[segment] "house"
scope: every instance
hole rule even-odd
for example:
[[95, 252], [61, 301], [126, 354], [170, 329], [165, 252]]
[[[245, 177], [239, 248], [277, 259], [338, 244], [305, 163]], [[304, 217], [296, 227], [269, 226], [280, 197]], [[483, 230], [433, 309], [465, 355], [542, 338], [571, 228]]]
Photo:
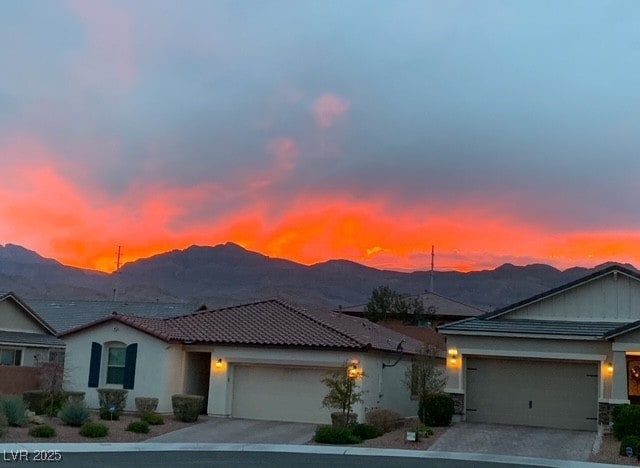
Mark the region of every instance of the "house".
[[448, 381], [446, 391], [455, 397], [459, 416], [466, 421], [523, 425], [595, 431], [599, 425], [609, 425], [611, 409], [617, 405], [640, 402], [640, 276], [637, 272], [614, 265], [577, 280], [491, 313], [442, 326], [438, 331], [447, 337], [448, 356], [447, 365]]
[[[435, 328], [445, 324], [471, 317], [476, 317], [484, 314], [486, 311], [450, 298], [441, 295], [433, 292], [426, 292], [421, 294], [405, 296], [408, 300], [418, 299], [423, 303], [425, 311], [433, 315], [431, 321], [428, 325]], [[353, 305], [355, 306], [341, 307], [337, 311], [350, 315], [363, 317], [365, 312], [367, 304]]]
[[96, 388], [123, 388], [128, 390], [127, 410], [134, 410], [134, 397], [158, 397], [158, 412], [171, 412], [171, 395], [181, 393], [203, 395], [207, 414], [216, 416], [321, 423], [330, 422], [330, 410], [322, 407], [321, 402], [328, 389], [321, 380], [346, 363], [356, 369], [364, 393], [363, 401], [354, 409], [362, 421], [366, 410], [381, 407], [393, 409], [404, 415], [416, 415], [417, 405], [405, 383], [412, 356], [420, 352], [423, 343], [362, 319], [328, 312], [305, 311], [275, 299], [168, 318], [139, 317], [114, 314], [63, 332], [59, 335], [67, 344], [68, 356], [69, 390], [86, 391], [86, 400], [92, 408], [98, 405]]
[[0, 292], [0, 394], [21, 394], [26, 391], [40, 388], [41, 383], [39, 379], [42, 364], [52, 362], [62, 365], [64, 362], [65, 346], [64, 342], [57, 338], [53, 329], [37, 314], [29, 307], [13, 292]]
[[124, 301], [86, 300], [46, 299], [29, 299], [28, 303], [31, 310], [35, 311], [57, 334], [63, 333], [69, 330], [112, 315], [114, 312], [121, 315], [129, 315], [162, 318], [188, 314], [200, 310], [206, 310], [206, 305], [195, 303]]

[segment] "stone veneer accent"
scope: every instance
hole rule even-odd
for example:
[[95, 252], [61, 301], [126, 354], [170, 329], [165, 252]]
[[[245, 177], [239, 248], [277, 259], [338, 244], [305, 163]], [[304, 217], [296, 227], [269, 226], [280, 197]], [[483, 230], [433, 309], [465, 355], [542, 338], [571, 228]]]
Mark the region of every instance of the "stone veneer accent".
[[448, 393], [449, 397], [450, 395], [454, 401], [454, 414], [461, 415], [465, 414], [464, 413], [464, 394], [460, 393]]
[[608, 425], [612, 423], [611, 418], [611, 411], [617, 406], [624, 406], [620, 404], [613, 404], [606, 402], [599, 402], [598, 407], [598, 423], [602, 425]]

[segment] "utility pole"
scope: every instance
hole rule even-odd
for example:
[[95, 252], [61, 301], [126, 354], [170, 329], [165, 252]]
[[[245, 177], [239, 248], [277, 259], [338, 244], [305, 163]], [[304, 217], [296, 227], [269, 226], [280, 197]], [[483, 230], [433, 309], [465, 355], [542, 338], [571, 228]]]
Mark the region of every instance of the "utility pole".
[[431, 260], [430, 281], [430, 288], [429, 290], [432, 294], [434, 291], [434, 245], [432, 245], [431, 252]]
[[121, 247], [120, 245], [118, 246], [117, 255], [116, 270], [114, 274], [115, 274], [115, 286], [113, 290], [113, 302], [117, 301], [118, 288], [119, 284], [119, 274], [121, 263]]

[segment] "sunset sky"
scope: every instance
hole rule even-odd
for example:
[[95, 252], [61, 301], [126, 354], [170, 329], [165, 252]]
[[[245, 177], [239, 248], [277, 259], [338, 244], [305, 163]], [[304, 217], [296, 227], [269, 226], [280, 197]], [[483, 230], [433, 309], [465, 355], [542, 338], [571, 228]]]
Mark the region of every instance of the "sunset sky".
[[610, 260], [640, 265], [640, 1], [630, 1], [284, 0], [59, 1], [9, 0], [0, 2], [0, 244], [18, 244], [68, 265], [113, 271], [119, 244], [125, 262], [174, 249], [233, 241], [248, 249], [309, 264], [339, 257], [382, 268], [409, 270], [428, 268], [431, 246], [435, 245], [437, 270], [493, 268], [508, 261], [515, 264], [548, 263], [560, 268], [595, 265]]

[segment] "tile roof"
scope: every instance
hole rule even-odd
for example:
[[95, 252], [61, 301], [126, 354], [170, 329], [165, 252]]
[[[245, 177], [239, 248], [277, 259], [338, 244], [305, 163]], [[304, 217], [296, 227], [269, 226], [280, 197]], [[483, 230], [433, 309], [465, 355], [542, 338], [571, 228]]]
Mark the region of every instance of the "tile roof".
[[421, 342], [376, 325], [364, 319], [318, 311], [310, 312], [296, 308], [279, 300], [274, 299], [219, 309], [209, 310], [171, 318], [156, 318], [116, 315], [62, 333], [61, 336], [78, 332], [108, 320], [117, 320], [166, 341], [175, 341], [187, 343], [282, 346], [334, 349], [370, 349], [395, 352], [402, 341], [405, 353], [413, 354], [419, 350]]
[[[434, 308], [436, 316], [450, 316], [463, 318], [479, 316], [485, 314], [486, 311], [444, 296], [431, 292], [427, 292], [422, 294], [406, 296], [407, 299], [420, 298], [424, 305], [425, 309]], [[346, 313], [363, 314], [367, 304], [361, 304], [342, 308], [338, 311]]]
[[29, 300], [29, 306], [59, 334], [72, 329], [111, 315], [115, 312], [122, 315], [132, 315], [144, 317], [171, 317], [191, 313], [204, 306], [192, 303], [131, 302], [125, 301], [100, 301], [78, 300]]
[[64, 348], [66, 343], [52, 335], [41, 333], [32, 333], [8, 331], [0, 330], [0, 344], [8, 345], [37, 346]]
[[518, 319], [480, 319], [472, 318], [439, 327], [439, 331], [444, 334], [505, 335], [544, 335], [562, 337], [573, 337], [577, 339], [606, 339], [611, 335], [629, 327], [630, 323], [610, 322], [590, 322]]

